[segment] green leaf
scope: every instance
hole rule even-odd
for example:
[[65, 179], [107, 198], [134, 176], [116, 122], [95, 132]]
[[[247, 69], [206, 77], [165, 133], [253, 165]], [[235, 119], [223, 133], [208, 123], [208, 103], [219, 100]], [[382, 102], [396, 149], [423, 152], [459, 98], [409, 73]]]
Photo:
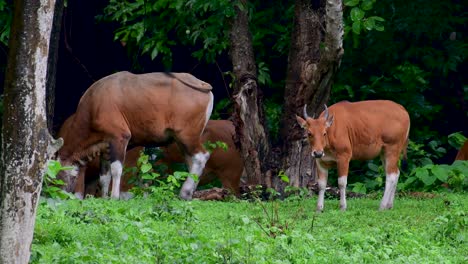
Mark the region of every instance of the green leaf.
[[366, 20], [365, 20], [363, 24], [365, 29], [369, 31], [373, 29], [374, 29], [375, 25], [375, 20], [368, 19]]
[[379, 172], [379, 166], [376, 165], [376, 164], [369, 162], [368, 165], [369, 169], [370, 169], [375, 172]]
[[445, 183], [448, 179], [448, 171], [440, 166], [435, 166], [431, 169], [432, 173], [436, 176], [436, 178]]
[[352, 27], [353, 32], [358, 35], [360, 34], [361, 28], [361, 22], [359, 21], [355, 21], [357, 22], [353, 22]]
[[142, 173], [146, 173], [152, 169], [152, 165], [148, 163], [144, 164], [143, 163], [141, 167], [140, 170]]
[[363, 0], [362, 5], [361, 3], [361, 7], [362, 9], [367, 11], [372, 9], [374, 1], [372, 0]]
[[430, 176], [428, 170], [425, 168], [421, 168], [416, 170], [416, 176], [426, 185], [424, 186], [429, 186], [433, 184], [435, 182], [436, 178], [437, 177], [434, 177]]
[[362, 20], [364, 18], [365, 12], [358, 7], [353, 7], [350, 13], [351, 17], [351, 20], [354, 22]]
[[344, 2], [345, 6], [347, 6], [351, 7], [355, 6], [359, 4], [360, 0], [345, 0]]
[[159, 52], [157, 47], [154, 47], [151, 53], [151, 55], [150, 55], [152, 60], [154, 60], [158, 54]]
[[366, 194], [367, 190], [366, 186], [365, 185], [365, 184], [358, 182], [356, 183], [354, 183], [353, 186], [352, 192]]

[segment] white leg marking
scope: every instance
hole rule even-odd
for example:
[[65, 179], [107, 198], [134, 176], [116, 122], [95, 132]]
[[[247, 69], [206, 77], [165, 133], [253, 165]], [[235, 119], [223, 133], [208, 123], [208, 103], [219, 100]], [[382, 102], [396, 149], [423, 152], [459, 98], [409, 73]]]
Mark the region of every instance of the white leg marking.
[[121, 192], [120, 195], [120, 199], [123, 200], [128, 200], [134, 197], [133, 193], [129, 192]]
[[[209, 152], [205, 152], [205, 153], [200, 152], [191, 157], [191, 162], [188, 163], [190, 168], [189, 172], [192, 174], [196, 174], [198, 177], [202, 174], [204, 167], [210, 156]], [[180, 197], [185, 200], [191, 200], [192, 198], [193, 193], [197, 187], [198, 181], [195, 181], [192, 177], [188, 177], [184, 183], [180, 192]]]
[[83, 200], [84, 196], [83, 198], [83, 193], [79, 192], [75, 192], [75, 194], [74, 194], [77, 199], [82, 200]]
[[340, 209], [343, 211], [345, 211], [347, 207], [346, 196], [347, 177], [345, 174], [344, 176], [340, 176], [338, 179], [338, 183], [340, 194]]
[[395, 194], [399, 176], [399, 171], [396, 172], [398, 173], [391, 173], [386, 175], [386, 181], [384, 194], [381, 202], [380, 209], [381, 210], [389, 209], [393, 207], [394, 196]]
[[324, 196], [326, 188], [328, 175], [328, 170], [325, 168], [321, 166], [319, 162], [316, 162], [317, 166], [320, 171], [324, 176], [324, 178], [322, 179], [317, 179], [319, 190], [317, 205], [317, 209], [316, 210], [320, 212], [323, 211], [324, 205]]
[[111, 198], [119, 199], [120, 195], [120, 184], [122, 172], [123, 167], [121, 162], [117, 160], [117, 161], [112, 162], [110, 168], [111, 166], [112, 183], [112, 187]]
[[100, 175], [100, 177], [99, 181], [101, 186], [102, 192], [101, 196], [104, 197], [108, 197], [109, 192], [109, 188], [111, 180], [111, 176], [110, 171], [107, 171], [106, 174]]

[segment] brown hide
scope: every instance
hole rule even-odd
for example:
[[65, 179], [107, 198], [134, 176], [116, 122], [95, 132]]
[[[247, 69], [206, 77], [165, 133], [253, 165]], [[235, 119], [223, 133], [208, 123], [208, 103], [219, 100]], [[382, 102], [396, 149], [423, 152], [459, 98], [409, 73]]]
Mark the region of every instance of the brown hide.
[[[331, 106], [316, 119], [306, 117], [305, 120], [297, 116], [298, 123], [306, 130], [313, 155], [316, 159], [319, 175], [319, 186], [324, 191], [328, 173], [328, 169], [337, 164], [340, 190], [345, 192], [350, 160], [368, 160], [380, 156], [384, 163], [388, 181], [389, 174], [399, 175], [398, 164], [401, 152], [406, 153], [410, 121], [407, 111], [400, 105], [394, 102], [385, 100], [375, 100], [373, 101], [364, 101], [351, 103], [346, 101], [337, 103]], [[393, 207], [393, 196], [395, 192], [397, 176], [391, 176], [391, 186], [386, 186], [384, 197], [385, 202], [381, 203], [381, 209], [387, 209]], [[316, 210], [322, 211], [323, 206], [323, 193], [319, 194], [319, 202]], [[342, 210], [346, 209], [346, 203], [344, 193], [340, 203]]]
[[[243, 161], [233, 141], [233, 137], [235, 129], [231, 121], [221, 120], [210, 120], [207, 125], [203, 133], [202, 138], [202, 142], [211, 141], [209, 142], [223, 141], [229, 146], [227, 151], [217, 148], [212, 152], [201, 177], [199, 184], [203, 185], [212, 182], [216, 177], [220, 180], [224, 188], [233, 191], [234, 194], [239, 195], [239, 188], [240, 180], [243, 170]], [[86, 171], [86, 177], [87, 181], [86, 194], [90, 194], [96, 196], [100, 196], [97, 186], [99, 170], [96, 166], [98, 166], [98, 162], [92, 162], [92, 165], [89, 165]], [[184, 163], [184, 158], [176, 144], [174, 143], [166, 147], [162, 147], [164, 157], [160, 162], [168, 164], [175, 163]], [[135, 167], [140, 153], [144, 149], [141, 147], [137, 147], [127, 152], [125, 163], [125, 167]], [[133, 176], [132, 173], [125, 173], [121, 183], [121, 191], [125, 192], [134, 186], [128, 184], [128, 180]], [[94, 166], [90, 170], [89, 166]]]
[[458, 152], [456, 157], [455, 160], [468, 160], [468, 140], [466, 140], [464, 144], [460, 149]]
[[[203, 174], [200, 178], [200, 184], [206, 184], [212, 181], [216, 178], [220, 180], [224, 188], [232, 190], [237, 195], [239, 195], [239, 188], [240, 180], [243, 170], [243, 161], [234, 143], [233, 138], [235, 132], [235, 128], [231, 121], [223, 120], [210, 120], [208, 123], [202, 136], [202, 141], [204, 142], [208, 141], [213, 142], [220, 141], [225, 142], [228, 146], [227, 152], [219, 148], [214, 149], [210, 156], [210, 158], [206, 164]], [[176, 144], [172, 144], [167, 147], [163, 147], [164, 151], [164, 157], [161, 161], [167, 164], [184, 162], [184, 159]]]
[[[76, 165], [83, 162], [83, 158], [90, 156], [97, 152], [101, 152], [106, 160], [123, 162], [128, 143], [133, 145], [164, 144], [173, 138], [183, 146], [186, 153], [190, 155], [204, 151], [200, 137], [211, 111], [213, 98], [210, 85], [187, 73], [175, 73], [171, 74], [161, 73], [134, 74], [127, 72], [119, 72], [103, 78], [92, 85], [81, 98], [69, 130], [63, 135], [64, 145], [58, 152], [62, 165]], [[74, 189], [73, 176], [66, 172], [59, 176], [68, 184], [66, 189], [70, 191]], [[187, 191], [184, 199], [192, 195]]]

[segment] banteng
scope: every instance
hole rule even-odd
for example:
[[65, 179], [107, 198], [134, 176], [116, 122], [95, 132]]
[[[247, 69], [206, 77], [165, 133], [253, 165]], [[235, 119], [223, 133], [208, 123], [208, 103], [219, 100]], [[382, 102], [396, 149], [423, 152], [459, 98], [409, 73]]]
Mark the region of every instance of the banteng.
[[457, 154], [455, 160], [468, 160], [468, 140], [466, 140], [464, 144], [460, 149]]
[[[202, 136], [202, 142], [212, 142], [221, 141], [227, 143], [228, 149], [224, 150], [217, 148], [213, 150], [198, 183], [202, 185], [212, 182], [216, 177], [220, 180], [224, 188], [232, 191], [235, 195], [239, 196], [239, 185], [243, 170], [243, 161], [233, 141], [233, 136], [235, 132], [234, 126], [231, 121], [223, 120], [209, 120]], [[88, 164], [84, 175], [80, 175], [75, 188], [75, 195], [81, 199], [86, 188], [86, 194], [97, 196], [104, 195], [98, 188], [97, 183], [99, 172], [99, 163], [94, 160]], [[163, 156], [159, 162], [167, 164], [184, 162], [184, 158], [176, 143], [174, 143], [162, 148], [163, 152]], [[137, 166], [137, 161], [144, 147], [136, 147], [127, 151], [124, 165], [128, 168]], [[135, 175], [127, 171], [122, 177], [121, 186], [121, 196], [129, 197], [131, 196], [127, 191], [134, 186], [128, 181]], [[66, 128], [67, 120], [62, 127], [61, 131]]]
[[406, 157], [406, 150], [410, 125], [410, 120], [407, 112], [402, 106], [391, 101], [381, 100], [374, 101], [348, 102], [340, 102], [333, 105], [328, 109], [325, 105], [325, 110], [317, 119], [311, 118], [307, 115], [306, 106], [304, 106], [304, 119], [296, 115], [299, 125], [306, 130], [312, 153], [318, 168], [318, 179], [319, 191], [317, 207], [317, 211], [322, 211], [324, 206], [324, 196], [328, 175], [328, 170], [336, 164], [338, 172], [338, 184], [340, 192], [340, 208], [346, 211], [346, 187], [350, 160], [370, 160], [380, 155], [386, 174], [386, 179], [384, 195], [380, 205], [380, 210], [393, 208], [393, 202], [399, 175], [398, 162], [402, 151]]
[[[127, 72], [119, 72], [103, 78], [93, 84], [81, 98], [69, 129], [64, 136], [64, 145], [60, 150], [58, 155], [62, 165], [71, 165], [76, 168], [71, 171], [63, 171], [60, 176], [67, 184], [67, 190], [72, 191], [75, 186], [76, 176], [80, 167], [84, 168], [88, 160], [97, 154], [101, 154], [103, 172], [100, 177], [104, 192], [108, 189], [112, 176], [112, 198], [119, 198], [123, 162], [128, 144], [137, 145], [160, 145], [175, 141], [183, 151], [185, 159], [192, 174], [201, 175], [209, 154], [201, 144], [201, 135], [211, 114], [213, 106], [213, 96], [210, 85], [186, 73], [160, 73], [134, 74]], [[190, 176], [184, 183], [180, 192], [180, 198], [190, 200], [197, 184]]]

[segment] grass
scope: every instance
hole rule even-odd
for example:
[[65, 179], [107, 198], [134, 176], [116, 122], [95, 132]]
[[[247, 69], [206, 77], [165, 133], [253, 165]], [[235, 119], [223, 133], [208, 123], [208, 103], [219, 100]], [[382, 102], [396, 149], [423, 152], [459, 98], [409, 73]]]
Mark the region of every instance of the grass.
[[[127, 201], [116, 201], [99, 199], [75, 200], [57, 203], [52, 201], [44, 202], [39, 206], [33, 243], [31, 262], [36, 263], [333, 263], [468, 263], [466, 234], [468, 203], [466, 194], [438, 194], [434, 199], [419, 199], [404, 197], [396, 198], [395, 209], [382, 212], [377, 210], [380, 200], [367, 198], [348, 200], [348, 211], [340, 212], [338, 200], [325, 200], [325, 213], [315, 214], [316, 199], [297, 200], [259, 203], [243, 201], [221, 202], [166, 200], [155, 198], [138, 198]], [[267, 217], [263, 208], [271, 215], [278, 216], [272, 220]]]

